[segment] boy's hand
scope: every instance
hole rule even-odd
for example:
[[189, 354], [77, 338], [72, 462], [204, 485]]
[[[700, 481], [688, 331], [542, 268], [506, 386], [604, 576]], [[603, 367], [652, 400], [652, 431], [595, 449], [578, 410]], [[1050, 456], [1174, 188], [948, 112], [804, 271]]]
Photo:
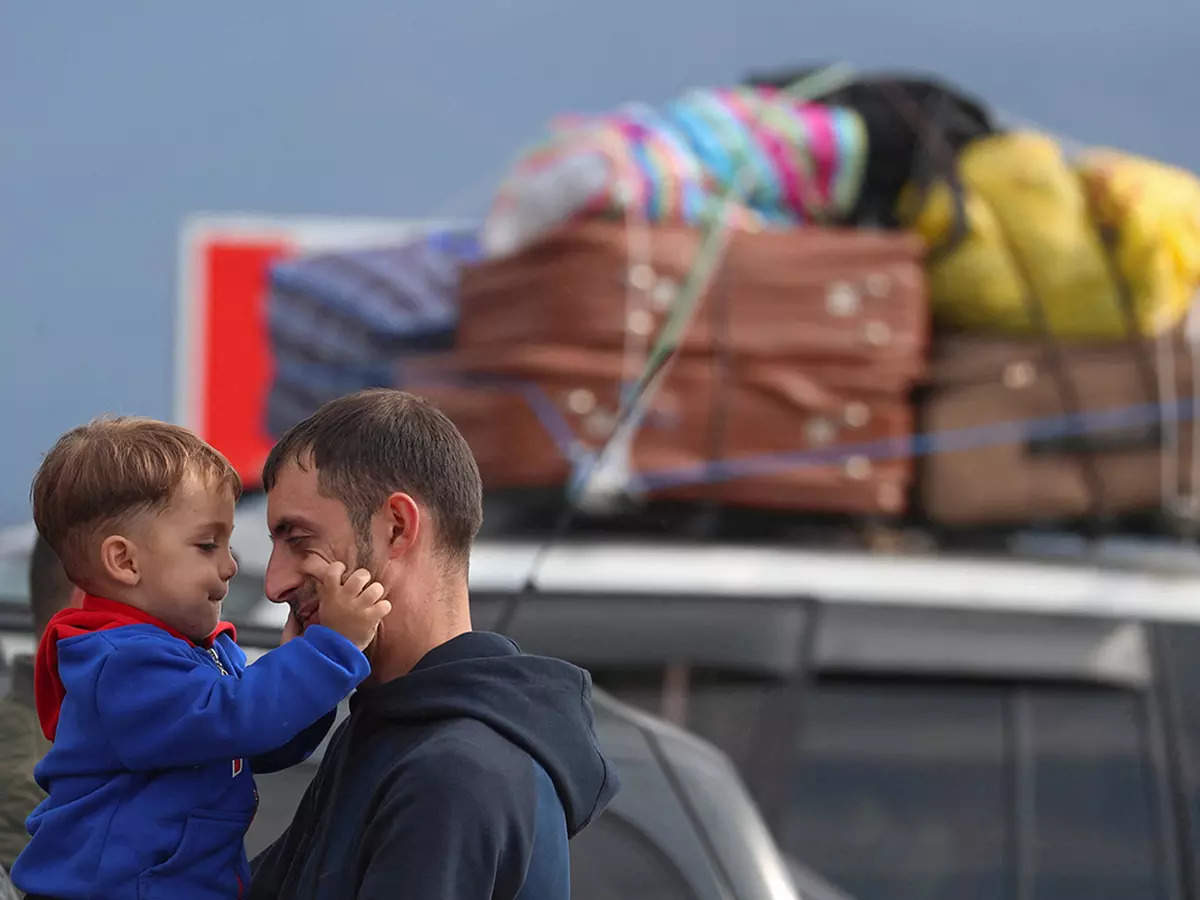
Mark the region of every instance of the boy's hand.
[[294, 638], [299, 636], [303, 630], [297, 618], [294, 611], [289, 609], [287, 620], [284, 627], [281, 635], [280, 646], [282, 646]]
[[310, 553], [301, 564], [301, 571], [315, 580], [319, 604], [320, 623], [342, 635], [364, 651], [374, 639], [379, 623], [391, 611], [391, 604], [383, 598], [386, 590], [382, 584], [373, 580], [367, 569], [358, 569], [347, 575], [345, 564], [335, 561], [330, 563], [318, 554]]

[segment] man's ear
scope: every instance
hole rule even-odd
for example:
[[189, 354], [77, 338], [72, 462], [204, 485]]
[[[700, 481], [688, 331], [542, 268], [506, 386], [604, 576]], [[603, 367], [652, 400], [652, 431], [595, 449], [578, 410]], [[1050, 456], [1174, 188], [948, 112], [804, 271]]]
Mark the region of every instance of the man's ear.
[[101, 565], [105, 574], [121, 584], [131, 587], [135, 586], [142, 580], [137, 558], [137, 549], [135, 543], [120, 535], [111, 535], [104, 540], [100, 549]]
[[388, 558], [395, 558], [403, 555], [416, 543], [422, 524], [421, 510], [411, 495], [401, 492], [390, 494], [386, 502], [385, 517], [387, 532]]

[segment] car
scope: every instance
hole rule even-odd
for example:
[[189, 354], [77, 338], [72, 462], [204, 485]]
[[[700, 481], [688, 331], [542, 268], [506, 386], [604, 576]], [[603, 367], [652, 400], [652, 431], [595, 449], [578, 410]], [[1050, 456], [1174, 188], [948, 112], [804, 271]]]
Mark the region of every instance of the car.
[[[1200, 708], [1191, 699], [1200, 696], [1200, 553], [1191, 545], [1039, 534], [1029, 541], [1017, 535], [1008, 553], [868, 552], [777, 543], [715, 543], [678, 536], [637, 537], [587, 532], [552, 541], [484, 536], [471, 559], [474, 625], [508, 633], [528, 651], [559, 656], [589, 668], [597, 684], [622, 701], [680, 726], [719, 747], [736, 766], [785, 857], [808, 864], [824, 882], [860, 899], [1053, 897], [1057, 900], [1200, 897]], [[238, 513], [243, 577], [258, 582], [270, 550], [261, 498], [251, 498]], [[277, 629], [285, 611], [261, 598], [242, 615]]]

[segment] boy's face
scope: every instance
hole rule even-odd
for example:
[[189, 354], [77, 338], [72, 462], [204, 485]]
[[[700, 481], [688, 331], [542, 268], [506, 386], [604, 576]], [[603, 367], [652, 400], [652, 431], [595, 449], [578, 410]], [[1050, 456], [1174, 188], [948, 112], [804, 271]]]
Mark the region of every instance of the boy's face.
[[179, 485], [166, 509], [139, 517], [130, 534], [138, 547], [137, 560], [140, 574], [136, 602], [144, 610], [192, 639], [199, 641], [211, 634], [219, 622], [222, 602], [228, 590], [228, 583], [237, 572], [237, 565], [231, 554], [230, 541], [234, 520], [234, 500], [231, 491], [190, 472]]

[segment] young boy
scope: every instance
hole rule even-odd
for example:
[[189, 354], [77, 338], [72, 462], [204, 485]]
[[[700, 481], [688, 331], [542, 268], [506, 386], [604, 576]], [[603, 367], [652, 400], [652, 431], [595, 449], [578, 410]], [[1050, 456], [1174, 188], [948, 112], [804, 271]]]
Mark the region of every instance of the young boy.
[[30, 843], [13, 866], [13, 882], [29, 895], [58, 898], [235, 898], [249, 885], [243, 838], [258, 805], [251, 771], [270, 771], [298, 763], [311, 753], [329, 727], [333, 710], [370, 672], [364, 652], [391, 606], [365, 569], [340, 579], [340, 566], [319, 570], [320, 623], [300, 631], [292, 616], [281, 646], [248, 667], [230, 625], [219, 621], [220, 605], [237, 568], [229, 544], [240, 480], [223, 456], [185, 429], [146, 419], [120, 418], [92, 422], [65, 434], [46, 457], [32, 484], [35, 525], [59, 555], [71, 580], [87, 593], [81, 607], [54, 616], [39, 646], [35, 675], [37, 711], [52, 748], [35, 771], [49, 797], [29, 816]]

